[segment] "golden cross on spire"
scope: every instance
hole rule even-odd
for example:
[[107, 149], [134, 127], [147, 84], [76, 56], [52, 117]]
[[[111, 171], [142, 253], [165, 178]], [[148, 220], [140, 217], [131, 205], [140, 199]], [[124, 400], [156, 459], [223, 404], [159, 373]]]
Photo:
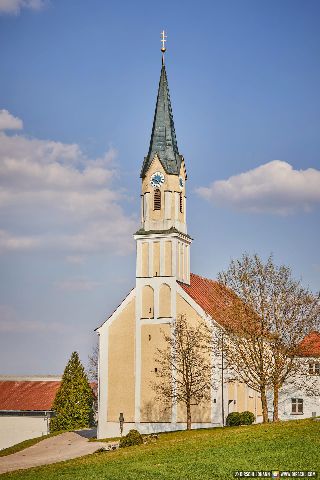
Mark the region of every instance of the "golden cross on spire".
[[166, 41], [167, 37], [167, 34], [166, 36], [164, 29], [161, 33], [161, 38], [162, 46], [161, 51], [164, 53], [166, 50], [165, 43], [167, 40]]
[[164, 54], [166, 50], [165, 42], [168, 40], [166, 40], [167, 38], [167, 34], [166, 36], [164, 29], [161, 33], [161, 37], [162, 49], [161, 47], [162, 55], [162, 65], [164, 65]]

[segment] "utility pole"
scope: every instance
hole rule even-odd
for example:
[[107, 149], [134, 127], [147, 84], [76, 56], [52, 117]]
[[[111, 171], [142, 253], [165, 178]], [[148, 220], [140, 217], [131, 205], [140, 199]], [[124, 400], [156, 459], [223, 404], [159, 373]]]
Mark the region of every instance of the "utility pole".
[[222, 336], [221, 355], [221, 406], [222, 422], [222, 426], [226, 425], [225, 424], [224, 402], [224, 334], [222, 331]]

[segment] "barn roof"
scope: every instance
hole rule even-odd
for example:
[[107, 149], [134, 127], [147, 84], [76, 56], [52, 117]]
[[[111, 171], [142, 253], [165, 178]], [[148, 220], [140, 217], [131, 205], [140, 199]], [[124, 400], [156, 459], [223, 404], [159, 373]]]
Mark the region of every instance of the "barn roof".
[[[51, 380], [47, 381], [31, 380], [0, 380], [0, 411], [48, 411], [52, 409], [52, 405], [62, 380]], [[97, 396], [97, 382], [91, 382], [90, 384], [94, 395]]]
[[21, 411], [40, 411], [51, 410], [56, 393], [60, 385], [60, 381], [0, 381], [0, 410]]

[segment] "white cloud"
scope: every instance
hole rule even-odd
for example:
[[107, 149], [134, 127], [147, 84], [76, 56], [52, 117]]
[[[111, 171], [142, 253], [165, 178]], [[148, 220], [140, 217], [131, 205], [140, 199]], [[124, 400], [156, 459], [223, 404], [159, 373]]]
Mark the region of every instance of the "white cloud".
[[85, 291], [91, 291], [95, 289], [97, 287], [101, 285], [101, 283], [90, 280], [89, 279], [80, 277], [81, 278], [74, 278], [68, 279], [58, 282], [55, 283], [55, 286], [60, 289], [66, 291], [74, 292]]
[[40, 10], [48, 3], [44, 0], [0, 0], [0, 14], [5, 14], [18, 15], [23, 8], [34, 10]]
[[80, 265], [84, 264], [86, 260], [86, 257], [83, 255], [69, 255], [67, 256], [66, 257], [66, 261], [71, 264]]
[[125, 213], [122, 203], [125, 199], [122, 191], [113, 184], [117, 174], [113, 164], [116, 153], [111, 147], [101, 158], [93, 159], [87, 158], [77, 144], [66, 144], [49, 140], [32, 139], [22, 135], [8, 135], [0, 131], [0, 251], [63, 250], [67, 256], [80, 255], [94, 251], [124, 253], [133, 248], [132, 233], [137, 225], [137, 221]]
[[4, 109], [0, 109], [0, 131], [7, 130], [19, 130], [23, 128], [23, 122], [19, 118], [14, 116]]
[[279, 160], [274, 160], [249, 171], [233, 176], [226, 180], [221, 180], [213, 182], [209, 187], [201, 187], [197, 189], [197, 193], [202, 197], [217, 204], [228, 205], [236, 209], [245, 211], [261, 213], [270, 213], [284, 215], [290, 214], [299, 211], [309, 211], [318, 204], [320, 203], [320, 171], [312, 168], [304, 170], [295, 170], [289, 163]]
[[0, 230], [0, 253], [10, 250], [12, 251], [23, 250], [30, 250], [35, 248], [41, 246], [41, 239], [36, 237], [19, 235], [21, 236], [15, 236], [3, 230]]

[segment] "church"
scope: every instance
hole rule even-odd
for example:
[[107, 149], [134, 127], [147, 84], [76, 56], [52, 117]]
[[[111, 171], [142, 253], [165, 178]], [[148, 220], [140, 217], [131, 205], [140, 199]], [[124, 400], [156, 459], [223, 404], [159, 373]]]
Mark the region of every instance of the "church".
[[[119, 435], [119, 418], [121, 413], [124, 419], [124, 434], [134, 427], [142, 433], [186, 429], [185, 411], [174, 404], [170, 412], [164, 411], [151, 386], [157, 369], [155, 359], [156, 352], [163, 344], [163, 332], [168, 332], [177, 316], [184, 315], [194, 321], [203, 320], [223, 324], [223, 304], [225, 300], [216, 281], [203, 278], [190, 272], [190, 259], [192, 239], [187, 231], [187, 172], [185, 160], [179, 151], [175, 131], [165, 64], [163, 45], [161, 71], [149, 149], [141, 167], [141, 226], [134, 235], [136, 243], [136, 285], [114, 312], [97, 330], [99, 337], [99, 393], [98, 438], [105, 438]], [[258, 419], [261, 414], [261, 402], [258, 395], [245, 385], [232, 384], [218, 388], [211, 391], [211, 399], [204, 405], [192, 407], [192, 428], [209, 427], [222, 425], [224, 412], [251, 410]], [[225, 407], [221, 404], [222, 397]]]
[[[157, 376], [156, 352], [164, 347], [164, 334], [172, 334], [174, 321], [182, 315], [193, 325], [202, 321], [219, 331], [226, 321], [226, 312], [230, 298], [217, 282], [189, 272], [192, 240], [187, 228], [187, 166], [184, 158], [179, 151], [175, 131], [164, 57], [164, 35], [163, 31], [162, 63], [155, 111], [148, 153], [141, 165], [141, 226], [134, 235], [136, 243], [136, 281], [135, 286], [108, 319], [97, 330], [99, 340], [98, 438], [108, 438], [120, 435], [120, 418], [123, 423], [123, 434], [134, 428], [143, 433], [161, 432], [186, 429], [187, 424], [185, 407], [173, 403], [169, 409], [158, 399], [152, 386]], [[258, 423], [262, 421], [261, 396], [245, 384], [228, 380], [221, 353], [211, 355], [213, 375], [209, 399], [192, 407], [192, 428], [206, 428], [225, 425], [226, 416], [232, 412], [252, 411]], [[319, 410], [320, 397], [310, 398], [296, 388], [280, 397], [280, 418], [286, 419], [300, 417], [315, 416]], [[316, 365], [319, 370], [320, 334], [316, 332], [312, 345], [303, 355], [312, 367]]]

